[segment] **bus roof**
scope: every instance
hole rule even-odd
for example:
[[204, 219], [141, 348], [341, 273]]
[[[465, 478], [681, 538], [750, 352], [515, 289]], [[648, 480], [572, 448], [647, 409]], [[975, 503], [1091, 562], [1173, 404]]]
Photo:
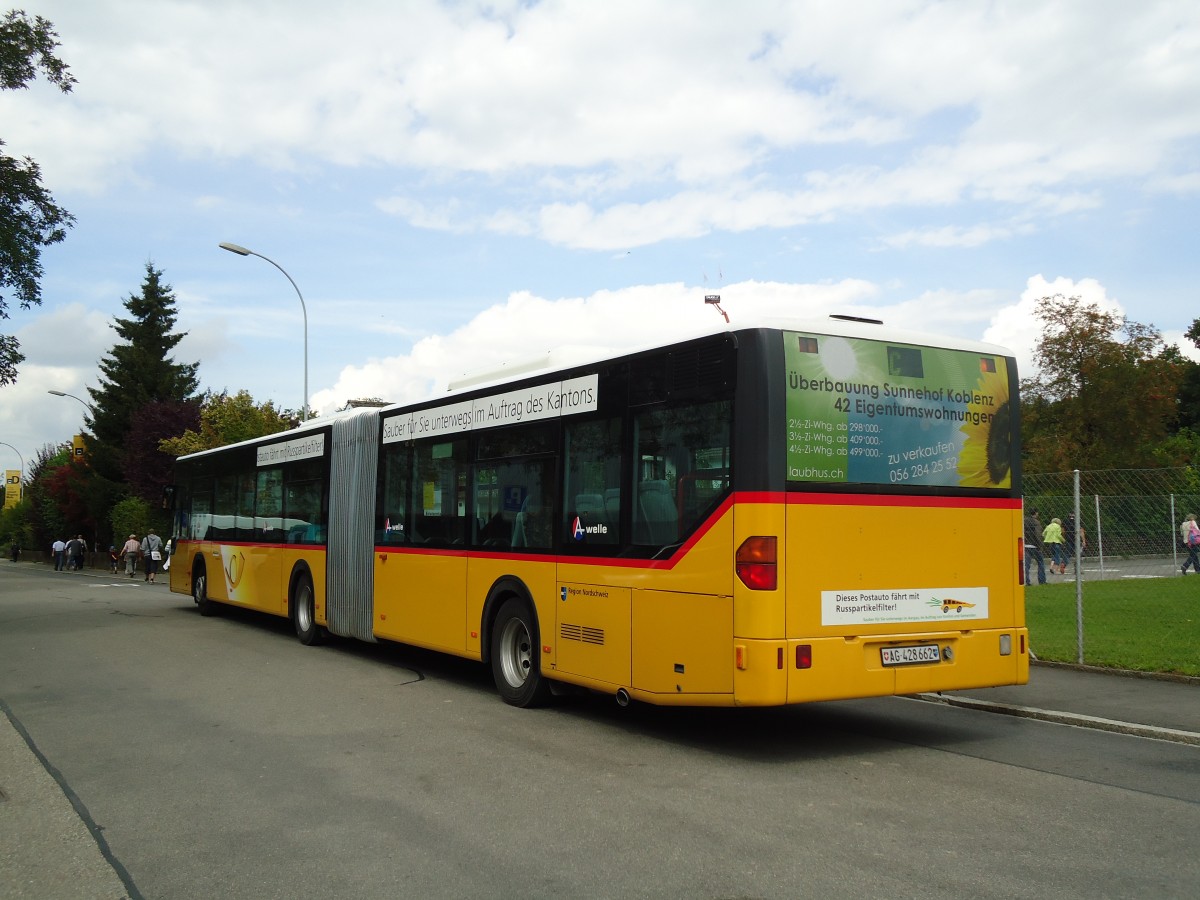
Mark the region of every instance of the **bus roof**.
[[973, 352], [1008, 357], [1012, 352], [1001, 346], [985, 342], [900, 328], [882, 322], [856, 317], [831, 315], [826, 318], [756, 317], [752, 320], [726, 324], [718, 319], [708, 327], [701, 327], [691, 332], [684, 331], [668, 340], [646, 345], [604, 352], [594, 347], [567, 347], [523, 360], [516, 360], [497, 369], [453, 379], [445, 392], [430, 394], [423, 398], [374, 407], [349, 408], [306, 421], [292, 429], [178, 457], [185, 460], [240, 446], [252, 446], [317, 429], [339, 420], [384, 413], [500, 386], [516, 381], [553, 375], [559, 372], [626, 357], [701, 338], [727, 333], [733, 334], [762, 329], [805, 332], [822, 335], [859, 338]]

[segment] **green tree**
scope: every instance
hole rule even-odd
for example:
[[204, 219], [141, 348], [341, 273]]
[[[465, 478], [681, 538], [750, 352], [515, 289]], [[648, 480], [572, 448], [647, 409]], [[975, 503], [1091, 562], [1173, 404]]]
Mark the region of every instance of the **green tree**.
[[[85, 435], [89, 462], [98, 476], [118, 483], [124, 481], [128, 439], [139, 417], [150, 404], [158, 402], [188, 403], [196, 397], [198, 363], [184, 364], [175, 362], [169, 355], [186, 334], [173, 332], [176, 320], [175, 299], [170, 286], [162, 282], [162, 272], [148, 263], [141, 293], [130, 295], [124, 304], [131, 318], [117, 318], [113, 327], [121, 339], [100, 362], [99, 387], [89, 388], [94, 412], [85, 421], [91, 429], [91, 436]], [[176, 435], [159, 434], [158, 440]], [[107, 509], [101, 518], [108, 520]]]
[[28, 498], [23, 498], [16, 503], [0, 510], [0, 550], [7, 551], [13, 543], [23, 549], [31, 548], [33, 544], [33, 531], [30, 521], [32, 505]]
[[186, 401], [158, 401], [147, 404], [135, 417], [125, 445], [124, 474], [129, 493], [156, 507], [161, 505], [164, 487], [173, 482], [174, 455], [164, 451], [161, 446], [164, 439], [174, 439], [200, 426], [200, 399]]
[[[6, 293], [12, 291], [21, 307], [26, 309], [41, 303], [42, 248], [62, 241], [75, 219], [56, 204], [51, 194], [42, 184], [40, 168], [31, 158], [16, 159], [0, 151], [0, 318], [8, 318]], [[39, 16], [32, 19], [21, 10], [12, 10], [0, 20], [0, 90], [24, 89], [39, 71], [63, 92], [70, 92], [75, 81], [67, 67], [54, 53], [59, 44], [51, 23]], [[18, 365], [23, 359], [16, 337], [0, 334], [0, 385], [11, 384], [16, 378]]]
[[289, 410], [277, 411], [271, 401], [257, 405], [248, 391], [243, 390], [232, 396], [226, 392], [206, 394], [201, 406], [199, 430], [189, 429], [179, 436], [162, 441], [159, 446], [165, 452], [175, 456], [185, 455], [287, 430], [299, 424], [297, 419]]
[[[1200, 436], [1200, 364], [1185, 357], [1180, 352], [1179, 359], [1183, 372], [1179, 393], [1177, 426], [1181, 431], [1188, 430]], [[1200, 318], [1196, 318], [1184, 335], [1199, 349], [1200, 347]]]
[[58, 504], [51, 491], [51, 481], [56, 470], [68, 464], [72, 458], [72, 449], [67, 445], [45, 445], [35, 455], [26, 483], [25, 495], [30, 504], [29, 517], [32, 529], [32, 546], [47, 551], [55, 538], [65, 538], [69, 527], [64, 511]]
[[113, 505], [110, 515], [110, 526], [113, 539], [108, 542], [118, 548], [124, 543], [127, 535], [134, 534], [140, 537], [145, 535], [152, 527], [165, 534], [169, 532], [168, 524], [161, 513], [156, 514], [156, 509], [139, 497], [128, 497]]
[[1153, 326], [1140, 324], [1083, 302], [1080, 297], [1044, 297], [1037, 314], [1045, 329], [1034, 351], [1038, 374], [1022, 381], [1022, 434], [1026, 472], [1051, 472], [1071, 469], [1145, 468], [1157, 465], [1156, 450], [1168, 435], [1177, 415], [1177, 395], [1182, 372], [1176, 354], [1169, 353], [1159, 332]]

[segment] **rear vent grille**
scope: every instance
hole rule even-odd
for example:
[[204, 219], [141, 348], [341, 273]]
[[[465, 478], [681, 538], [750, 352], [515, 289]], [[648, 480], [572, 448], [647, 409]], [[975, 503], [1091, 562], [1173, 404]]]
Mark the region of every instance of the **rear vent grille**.
[[631, 404], [637, 405], [665, 400], [678, 395], [709, 395], [732, 388], [734, 379], [734, 351], [732, 341], [725, 336], [685, 347], [664, 351], [636, 359], [631, 363]]
[[562, 639], [599, 645], [603, 645], [605, 642], [603, 629], [564, 623], [560, 627], [560, 634]]

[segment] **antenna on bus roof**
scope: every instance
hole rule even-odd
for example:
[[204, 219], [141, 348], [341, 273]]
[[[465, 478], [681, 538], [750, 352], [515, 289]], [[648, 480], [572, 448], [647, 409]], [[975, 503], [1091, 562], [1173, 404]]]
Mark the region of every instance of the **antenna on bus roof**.
[[730, 320], [728, 314], [724, 311], [720, 305], [720, 294], [709, 294], [705, 296], [704, 301], [706, 304], [714, 306], [718, 312], [722, 315], [728, 324]]
[[830, 318], [841, 320], [880, 325], [884, 324], [883, 320], [840, 314], [831, 314]]

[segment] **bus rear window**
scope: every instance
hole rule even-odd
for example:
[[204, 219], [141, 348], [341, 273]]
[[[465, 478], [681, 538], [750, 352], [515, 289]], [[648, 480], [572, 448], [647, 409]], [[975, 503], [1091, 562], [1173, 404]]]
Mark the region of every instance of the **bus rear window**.
[[878, 340], [784, 332], [785, 343], [788, 481], [836, 484], [943, 486], [1005, 489], [1011, 487], [1012, 453], [1009, 371], [1005, 358], [978, 352], [908, 345]]

